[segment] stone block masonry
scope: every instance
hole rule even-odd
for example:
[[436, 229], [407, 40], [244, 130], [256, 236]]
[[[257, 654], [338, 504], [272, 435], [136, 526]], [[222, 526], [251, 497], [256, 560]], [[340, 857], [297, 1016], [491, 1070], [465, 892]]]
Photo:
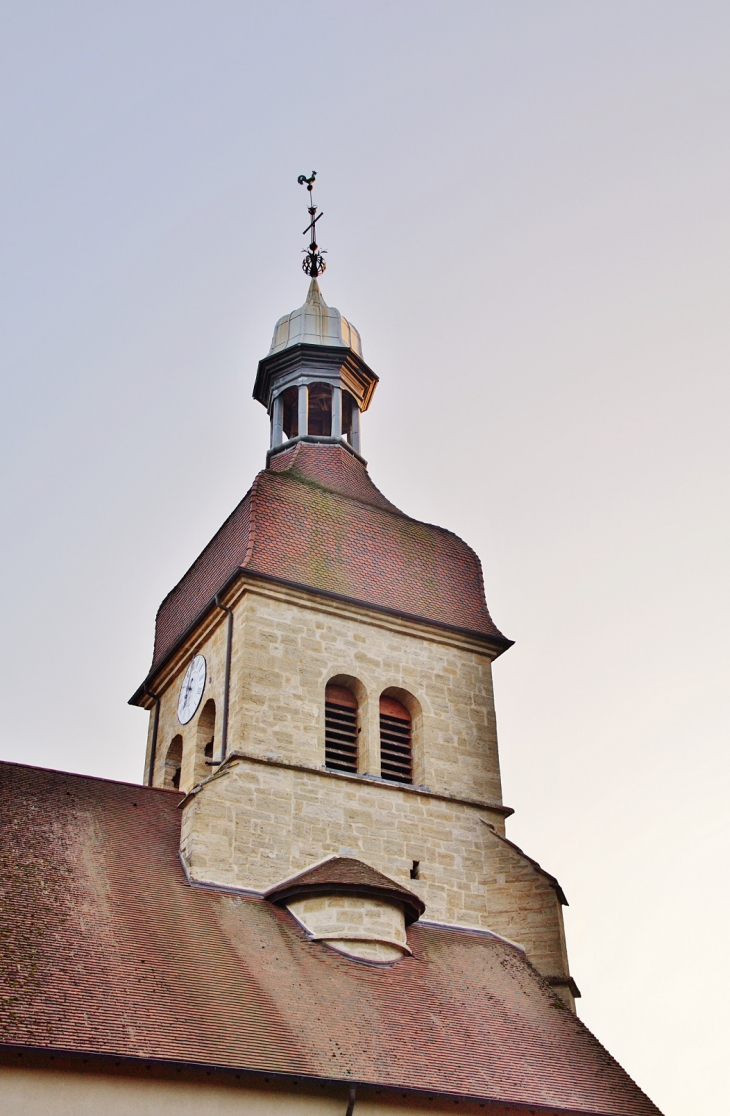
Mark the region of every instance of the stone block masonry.
[[[414, 781], [442, 794], [502, 804], [491, 667], [495, 650], [486, 641], [378, 613], [364, 606], [350, 605], [252, 578], [243, 578], [233, 599], [234, 627], [230, 688], [229, 749], [311, 766], [324, 766], [324, 698], [326, 684], [336, 678], [351, 686], [358, 699], [360, 773], [380, 776], [379, 699], [384, 690], [405, 697], [413, 716]], [[153, 783], [163, 786], [165, 754], [172, 740], [181, 734], [184, 742], [181, 789], [188, 790], [197, 783], [200, 767], [195, 758], [198, 720], [207, 699], [213, 697], [219, 718], [223, 698], [225, 643], [224, 613], [218, 612], [207, 619], [181, 649], [159, 680], [160, 712]], [[183, 675], [193, 653], [204, 654], [209, 668], [206, 689], [197, 714], [187, 726], [177, 721], [177, 698]]]
[[[183, 808], [181, 849], [191, 880], [261, 892], [330, 855], [352, 855], [415, 891], [426, 903], [425, 919], [495, 932], [521, 945], [534, 965], [546, 976], [567, 978], [568, 972], [560, 901], [554, 881], [494, 829], [490, 808], [360, 777], [335, 774], [234, 754], [223, 770], [188, 796]], [[409, 878], [413, 861], [419, 861], [419, 879]]]
[[[504, 838], [504, 817], [511, 812], [502, 806], [491, 669], [495, 649], [488, 641], [244, 575], [225, 601], [234, 608], [229, 724], [229, 759], [201, 782], [199, 718], [207, 700], [213, 697], [219, 719], [224, 687], [225, 634], [224, 613], [210, 614], [159, 680], [160, 712], [154, 783], [163, 785], [166, 748], [179, 733], [184, 741], [180, 788], [189, 793], [183, 808], [181, 850], [192, 880], [259, 892], [331, 855], [353, 855], [418, 892], [426, 904], [424, 919], [492, 931], [520, 944], [538, 969], [571, 1004], [560, 898], [554, 881]], [[358, 699], [358, 775], [347, 775], [325, 770], [324, 689], [331, 680], [349, 686]], [[407, 702], [413, 718], [414, 788], [380, 779], [379, 699], [384, 692]], [[188, 726], [180, 726], [176, 716], [177, 694], [192, 653], [203, 653], [208, 663], [208, 684], [198, 712]], [[410, 879], [414, 861], [419, 863], [418, 879]]]

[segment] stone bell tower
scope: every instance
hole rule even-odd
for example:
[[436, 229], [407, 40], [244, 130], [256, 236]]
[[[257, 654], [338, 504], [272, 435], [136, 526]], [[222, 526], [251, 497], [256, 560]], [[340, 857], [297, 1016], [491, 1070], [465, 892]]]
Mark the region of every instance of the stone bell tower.
[[[394, 506], [372, 483], [362, 454], [361, 417], [372, 401], [378, 378], [364, 362], [359, 332], [322, 298], [316, 261], [305, 303], [277, 322], [270, 351], [259, 364], [253, 395], [270, 415], [271, 436], [266, 465], [238, 506], [158, 609], [152, 669], [131, 700], [151, 713], [145, 774], [147, 783], [182, 793], [181, 855], [190, 881], [254, 893], [293, 904], [313, 937], [342, 938], [353, 955], [384, 962], [407, 949], [404, 925], [416, 919], [492, 932], [519, 944], [538, 970], [572, 1008], [577, 990], [569, 972], [562, 921], [563, 893], [558, 882], [506, 836], [496, 732], [491, 663], [510, 646], [487, 611], [480, 561], [468, 545], [448, 530], [414, 520]], [[335, 932], [322, 912], [334, 893], [345, 895], [335, 915], [347, 921], [347, 933]]]

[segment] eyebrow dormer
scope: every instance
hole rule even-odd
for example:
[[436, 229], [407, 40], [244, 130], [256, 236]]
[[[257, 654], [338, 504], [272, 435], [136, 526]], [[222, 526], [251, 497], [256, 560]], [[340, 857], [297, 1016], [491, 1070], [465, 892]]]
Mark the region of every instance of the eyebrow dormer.
[[334, 856], [265, 892], [267, 900], [287, 909], [305, 929], [310, 940], [320, 942], [354, 959], [387, 965], [410, 953], [405, 929], [425, 912], [425, 904], [418, 896], [389, 877], [354, 858]]

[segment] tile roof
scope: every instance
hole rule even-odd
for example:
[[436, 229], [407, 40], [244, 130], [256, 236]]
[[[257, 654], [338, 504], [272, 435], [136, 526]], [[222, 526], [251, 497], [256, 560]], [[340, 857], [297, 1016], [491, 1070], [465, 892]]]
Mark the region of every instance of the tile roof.
[[397, 509], [374, 485], [363, 462], [341, 446], [298, 443], [293, 449], [272, 457], [270, 467], [259, 473], [251, 489], [158, 610], [152, 671], [156, 669], [208, 607], [214, 596], [238, 568], [280, 580], [487, 637], [502, 647], [510, 645], [491, 620], [486, 604], [480, 562], [474, 551], [451, 531], [410, 518]]
[[425, 905], [419, 896], [382, 873], [355, 858], [332, 856], [312, 868], [300, 873], [265, 891], [265, 898], [282, 905], [295, 896], [336, 894], [365, 894], [397, 902], [404, 910], [407, 923], [415, 922], [424, 912]]
[[407, 933], [413, 956], [385, 968], [356, 962], [310, 941], [289, 913], [261, 899], [189, 885], [178, 857], [180, 817], [178, 793], [4, 763], [0, 773], [0, 1044], [191, 1063], [463, 1095], [597, 1116], [658, 1116], [658, 1111], [578, 1019], [564, 1007], [519, 951], [489, 934], [413, 925]]

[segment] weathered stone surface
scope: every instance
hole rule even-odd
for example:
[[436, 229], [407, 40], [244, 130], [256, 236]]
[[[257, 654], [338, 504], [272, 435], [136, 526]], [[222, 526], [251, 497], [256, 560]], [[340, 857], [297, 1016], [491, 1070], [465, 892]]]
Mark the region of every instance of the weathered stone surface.
[[[479, 640], [270, 583], [243, 578], [230, 602], [234, 610], [227, 764], [221, 769], [201, 767], [199, 719], [209, 697], [216, 702], [215, 752], [218, 756], [225, 675], [226, 614], [211, 619], [169, 667], [162, 684], [154, 783], [163, 784], [167, 747], [178, 733], [184, 737], [181, 789], [191, 792], [206, 772], [213, 772], [183, 804], [181, 849], [192, 879], [260, 892], [332, 854], [355, 856], [417, 892], [426, 904], [425, 919], [490, 930], [519, 943], [545, 976], [568, 979], [561, 905], [553, 881], [505, 839], [491, 673], [494, 649]], [[328, 681], [348, 685], [358, 698], [359, 775], [349, 776], [325, 770], [324, 695]], [[403, 787], [380, 779], [379, 698], [385, 691], [408, 705], [413, 719], [414, 787]], [[193, 652], [205, 654], [209, 673], [199, 711], [188, 726], [180, 726], [175, 711], [183, 673]], [[419, 879], [409, 878], [414, 861], [419, 862]], [[569, 990], [555, 986], [572, 1005]]]
[[[336, 677], [344, 679], [359, 697], [360, 772], [379, 775], [379, 698], [386, 689], [404, 697], [413, 715], [414, 781], [442, 794], [500, 804], [501, 790], [491, 675], [493, 648], [429, 628], [302, 593], [289, 592], [261, 583], [249, 583], [234, 604], [234, 628], [230, 691], [229, 748], [312, 766], [324, 766], [324, 695], [326, 683]], [[184, 744], [181, 789], [190, 790], [201, 774], [197, 723], [208, 698], [216, 701], [216, 750], [219, 746], [225, 669], [225, 616], [221, 611], [219, 620], [182, 651], [162, 687], [154, 782], [162, 786], [166, 752], [175, 736], [182, 733]], [[184, 727], [177, 720], [177, 698], [184, 673], [193, 651], [205, 655], [208, 671], [206, 686], [197, 715]]]
[[407, 941], [403, 910], [396, 905], [372, 897], [341, 895], [297, 897], [287, 901], [287, 907], [306, 929], [314, 940], [322, 941], [352, 956], [379, 962], [391, 962], [410, 952]]
[[[391, 784], [322, 771], [293, 768], [284, 763], [236, 755], [224, 770], [189, 797], [184, 807], [181, 848], [190, 875], [195, 880], [262, 892], [329, 855], [353, 855], [416, 892], [426, 904], [424, 919], [491, 930], [519, 943], [539, 970], [547, 975], [568, 974], [560, 904], [554, 885], [535, 865], [491, 828], [487, 807], [456, 800], [450, 801]], [[419, 879], [409, 878], [414, 860], [419, 862]]]

